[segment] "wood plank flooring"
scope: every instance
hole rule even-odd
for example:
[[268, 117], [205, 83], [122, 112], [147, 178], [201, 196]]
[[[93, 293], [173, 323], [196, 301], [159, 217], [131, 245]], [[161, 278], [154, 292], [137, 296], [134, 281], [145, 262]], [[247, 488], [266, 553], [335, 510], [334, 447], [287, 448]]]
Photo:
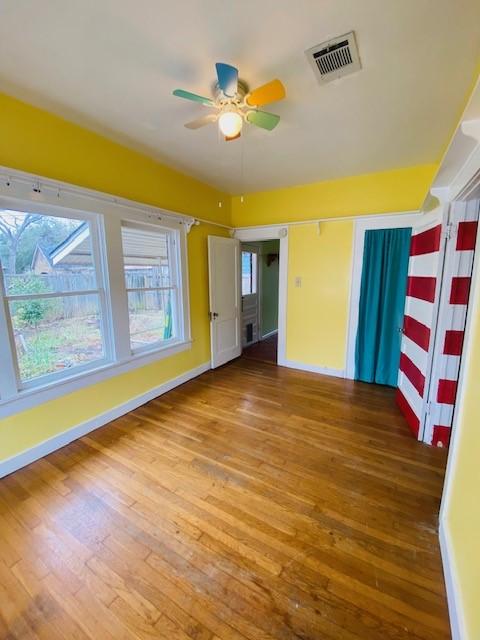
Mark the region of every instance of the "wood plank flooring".
[[274, 334], [243, 349], [242, 357], [248, 359], [257, 360], [262, 362], [277, 363], [278, 335]]
[[173, 640], [406, 640], [441, 640], [450, 638], [437, 536], [437, 519], [446, 453], [414, 442], [394, 405], [393, 390], [290, 370], [243, 358], [214, 372], [210, 372], [0, 481], [0, 639], [122, 640], [159, 638]]

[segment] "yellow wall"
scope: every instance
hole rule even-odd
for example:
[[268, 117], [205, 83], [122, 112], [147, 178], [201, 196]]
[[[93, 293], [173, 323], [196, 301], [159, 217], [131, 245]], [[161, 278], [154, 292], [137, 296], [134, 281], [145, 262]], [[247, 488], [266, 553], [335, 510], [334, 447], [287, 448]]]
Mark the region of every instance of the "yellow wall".
[[[451, 491], [446, 509], [444, 525], [449, 535], [453, 552], [453, 562], [456, 574], [460, 580], [461, 605], [463, 610], [468, 631], [465, 640], [475, 640], [480, 638], [480, 413], [480, 277], [477, 277], [474, 305], [472, 311], [474, 321], [469, 342], [466, 346], [468, 350], [465, 393], [460, 410], [459, 420], [454, 437], [456, 450], [450, 480]], [[480, 264], [477, 260], [477, 268], [480, 272]]]
[[[0, 164], [144, 202], [225, 223], [229, 221], [229, 197], [214, 189], [176, 172], [141, 155], [45, 112], [0, 94]], [[188, 241], [191, 316], [193, 345], [192, 349], [169, 358], [47, 403], [33, 409], [0, 421], [0, 461], [31, 447], [42, 441], [131, 399], [182, 373], [205, 363], [210, 357], [208, 306], [207, 234], [224, 234], [219, 228], [204, 224], [192, 228]], [[218, 208], [219, 199], [224, 199], [224, 207]]]
[[[228, 224], [232, 213], [235, 226], [301, 220], [311, 217], [418, 209], [424, 197], [435, 167], [426, 166], [342, 179], [246, 196], [242, 205], [238, 200], [158, 163], [151, 159], [41, 110], [0, 94], [0, 165], [14, 168]], [[345, 364], [346, 338], [353, 226], [351, 222], [322, 224], [320, 237], [314, 225], [290, 228], [288, 309], [287, 314], [287, 359], [316, 366], [343, 370]], [[218, 228], [201, 226], [193, 229], [188, 240], [190, 270], [191, 316], [194, 344], [192, 350], [83, 390], [0, 422], [0, 459], [9, 457], [49, 437], [111, 408], [209, 360], [206, 234], [218, 232]], [[302, 288], [293, 287], [294, 276], [302, 276]]]
[[[346, 349], [353, 236], [353, 222], [343, 222], [321, 223], [319, 234], [317, 224], [292, 226], [289, 231], [287, 319], [286, 359], [310, 365], [341, 370], [345, 369]], [[294, 286], [296, 277], [301, 277], [301, 287]]]
[[362, 175], [245, 195], [242, 203], [237, 195], [232, 200], [232, 224], [236, 227], [308, 220], [318, 218], [380, 213], [399, 212], [419, 209], [426, 195], [437, 167], [436, 165], [423, 165], [414, 167]]
[[[0, 93], [0, 165], [33, 173], [38, 175], [105, 192], [171, 210], [199, 216], [210, 220], [224, 223], [230, 219], [230, 196], [127, 148], [51, 114]], [[219, 200], [224, 203], [221, 209], [218, 205]]]
[[[346, 365], [346, 343], [353, 245], [353, 222], [322, 223], [321, 233], [318, 237], [315, 225], [289, 226], [289, 253], [287, 315], [287, 338], [286, 351], [287, 359], [314, 366], [344, 370]], [[295, 222], [319, 218], [418, 210], [422, 205], [437, 167], [433, 164], [351, 177], [244, 195], [242, 204], [239, 197], [232, 197], [232, 224], [236, 227]], [[301, 275], [303, 283], [301, 289], [293, 287], [294, 277]]]

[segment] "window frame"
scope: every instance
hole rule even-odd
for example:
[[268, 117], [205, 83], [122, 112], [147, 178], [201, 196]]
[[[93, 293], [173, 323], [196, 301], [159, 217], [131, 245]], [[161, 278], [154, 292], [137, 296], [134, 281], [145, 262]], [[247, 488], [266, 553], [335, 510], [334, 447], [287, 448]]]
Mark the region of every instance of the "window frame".
[[[124, 199], [46, 179], [40, 181], [29, 174], [9, 169], [7, 178], [2, 178], [0, 166], [0, 208], [23, 212], [39, 213], [49, 216], [89, 220], [92, 243], [92, 252], [98, 288], [93, 292], [99, 296], [104, 354], [102, 359], [21, 382], [17, 364], [16, 350], [8, 305], [10, 297], [6, 295], [2, 273], [0, 279], [0, 391], [0, 419], [76, 390], [162, 359], [191, 348], [188, 277], [187, 234], [195, 219]], [[124, 220], [168, 230], [175, 239], [175, 265], [178, 285], [177, 294], [178, 303], [177, 316], [178, 336], [131, 352], [127, 294], [125, 281], [121, 235], [121, 224]]]
[[[103, 366], [112, 362], [113, 354], [110, 329], [111, 325], [111, 316], [106, 293], [106, 276], [102, 256], [99, 230], [102, 221], [98, 214], [87, 212], [75, 212], [62, 208], [62, 210], [53, 210], [49, 207], [33, 207], [29, 204], [27, 212], [18, 206], [8, 209], [22, 213], [38, 213], [47, 217], [54, 217], [89, 222], [93, 265], [96, 282], [96, 289], [49, 293], [12, 295], [5, 291], [3, 272], [0, 264], [0, 275], [1, 279], [0, 294], [3, 304], [13, 366], [15, 377], [15, 387], [18, 392], [26, 390], [39, 388], [58, 381], [69, 378], [74, 374], [80, 374]], [[100, 319], [101, 317], [100, 328], [103, 346], [103, 357], [87, 363], [59, 371], [45, 374], [24, 381], [21, 377], [18, 356], [14, 336], [14, 331], [9, 303], [25, 299], [50, 299], [88, 295], [90, 294], [98, 296]], [[0, 387], [0, 398], [4, 397]]]
[[[180, 243], [180, 231], [176, 228], [164, 223], [162, 224], [155, 224], [151, 222], [141, 222], [137, 220], [123, 219], [121, 222], [121, 228], [152, 229], [158, 230], [158, 234], [166, 232], [167, 236], [169, 263], [171, 274], [170, 279], [171, 285], [168, 287], [160, 287], [130, 288], [125, 285], [125, 289], [127, 294], [127, 307], [128, 305], [128, 293], [138, 291], [151, 291], [172, 290], [174, 293], [174, 319], [175, 333], [174, 337], [164, 340], [160, 339], [150, 344], [143, 347], [133, 348], [131, 344], [131, 333], [129, 325], [129, 345], [130, 351], [133, 356], [161, 350], [170, 346], [184, 341], [186, 331], [182, 287], [181, 272], [182, 274]], [[123, 274], [125, 279], [125, 265], [123, 247], [122, 248]]]

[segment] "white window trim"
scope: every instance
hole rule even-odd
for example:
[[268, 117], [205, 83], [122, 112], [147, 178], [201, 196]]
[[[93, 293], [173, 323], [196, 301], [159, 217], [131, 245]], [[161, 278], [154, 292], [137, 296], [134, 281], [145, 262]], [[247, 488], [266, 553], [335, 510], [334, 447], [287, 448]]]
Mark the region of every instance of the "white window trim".
[[[42, 388], [54, 382], [69, 378], [74, 375], [93, 370], [112, 363], [113, 359], [113, 347], [111, 339], [111, 318], [106, 290], [107, 279], [102, 259], [103, 252], [100, 245], [100, 230], [103, 222], [100, 215], [89, 212], [81, 212], [74, 214], [66, 208], [52, 210], [51, 206], [46, 206], [42, 212], [50, 217], [59, 217], [89, 222], [93, 262], [96, 284], [96, 289], [37, 294], [11, 295], [5, 291], [2, 283], [0, 292], [5, 302], [5, 312], [9, 339], [12, 355], [15, 352], [12, 321], [8, 308], [9, 302], [25, 299], [52, 299], [64, 297], [94, 295], [98, 296], [101, 321], [101, 334], [103, 342], [103, 357], [73, 368], [43, 375], [33, 379], [22, 381], [17, 358], [13, 355], [12, 360], [15, 371], [15, 384], [12, 391], [12, 385], [7, 386], [13, 400], [22, 391], [30, 389]], [[9, 399], [0, 386], [0, 400], [4, 397]], [[33, 208], [27, 204], [29, 213]], [[22, 207], [22, 213], [26, 207]], [[0, 267], [0, 274], [3, 278]], [[2, 200], [0, 195], [0, 205]]]
[[[92, 244], [97, 272], [99, 296], [104, 296], [102, 310], [105, 358], [81, 367], [76, 367], [59, 374], [43, 376], [39, 383], [19, 383], [14, 357], [12, 338], [9, 334], [9, 321], [4, 304], [0, 304], [0, 336], [7, 336], [7, 340], [0, 338], [0, 357], [2, 364], [0, 375], [0, 418], [31, 408], [39, 404], [168, 357], [191, 348], [191, 334], [189, 296], [187, 242], [186, 235], [194, 222], [193, 218], [101, 193], [9, 169], [0, 168], [0, 207], [7, 209], [34, 212], [63, 217], [77, 217], [90, 220], [94, 240]], [[149, 348], [132, 352], [130, 346], [127, 296], [124, 279], [121, 227], [122, 219], [174, 230], [178, 240], [177, 261], [180, 336], [170, 340], [156, 343]]]
[[[183, 293], [184, 286], [182, 282], [182, 273], [184, 273], [184, 267], [182, 264], [182, 252], [181, 242], [183, 234], [177, 229], [165, 224], [157, 224], [150, 221], [140, 224], [138, 220], [126, 219], [121, 221], [121, 227], [135, 222], [139, 228], [154, 228], [168, 232], [167, 241], [169, 248], [168, 253], [171, 258], [170, 268], [172, 285], [167, 287], [125, 288], [127, 295], [127, 307], [128, 305], [128, 293], [134, 291], [152, 291], [169, 290], [174, 292], [174, 301], [173, 310], [175, 315], [174, 324], [178, 334], [176, 338], [168, 340], [168, 343], [177, 342], [184, 342], [186, 334], [190, 338], [189, 332], [186, 321], [186, 316], [184, 312], [184, 305], [185, 303]], [[162, 348], [167, 342], [167, 341], [159, 340], [154, 343], [140, 348], [132, 349], [131, 344], [130, 328], [129, 331], [129, 348], [133, 356], [145, 354]], [[123, 278], [125, 278], [125, 270], [123, 260], [123, 249], [122, 252], [122, 268]]]
[[0, 401], [0, 419], [5, 418], [19, 412], [36, 407], [40, 404], [63, 396], [128, 372], [145, 366], [190, 349], [192, 341], [185, 341], [168, 345], [145, 354], [134, 356], [123, 362], [117, 361], [86, 372], [75, 374], [70, 377], [54, 381], [44, 386], [21, 391], [13, 398]]

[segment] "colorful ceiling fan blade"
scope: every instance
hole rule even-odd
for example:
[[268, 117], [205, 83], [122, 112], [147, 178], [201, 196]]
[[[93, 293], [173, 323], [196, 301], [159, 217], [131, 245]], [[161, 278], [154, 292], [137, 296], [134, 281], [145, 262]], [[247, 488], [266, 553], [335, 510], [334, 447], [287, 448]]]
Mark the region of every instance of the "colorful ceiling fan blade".
[[246, 97], [246, 104], [253, 106], [263, 106], [272, 102], [282, 100], [286, 95], [285, 87], [279, 79], [275, 79], [270, 82], [250, 92]]
[[173, 95], [189, 100], [203, 104], [207, 106], [216, 106], [213, 100], [209, 98], [200, 96], [196, 94], [180, 89], [173, 90]]
[[216, 63], [216, 68], [218, 80], [218, 85], [222, 92], [228, 97], [234, 97], [237, 92], [238, 86], [238, 69], [230, 65], [223, 63]]
[[216, 121], [218, 117], [217, 114], [209, 114], [202, 117], [196, 119], [185, 124], [184, 127], [191, 129], [197, 129]]
[[246, 118], [248, 122], [262, 128], [269, 130], [273, 130], [277, 125], [280, 120], [280, 116], [266, 112], [258, 111], [248, 111]]

